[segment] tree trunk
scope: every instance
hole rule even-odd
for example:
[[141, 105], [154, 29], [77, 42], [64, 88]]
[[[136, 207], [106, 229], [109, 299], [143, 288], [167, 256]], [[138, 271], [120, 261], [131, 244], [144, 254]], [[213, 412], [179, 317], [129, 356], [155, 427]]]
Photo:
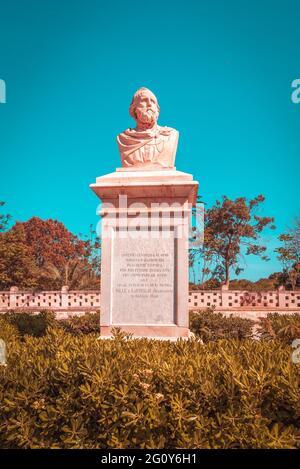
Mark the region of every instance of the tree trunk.
[[229, 288], [230, 277], [229, 270], [229, 262], [227, 261], [225, 261], [225, 280], [224, 284]]

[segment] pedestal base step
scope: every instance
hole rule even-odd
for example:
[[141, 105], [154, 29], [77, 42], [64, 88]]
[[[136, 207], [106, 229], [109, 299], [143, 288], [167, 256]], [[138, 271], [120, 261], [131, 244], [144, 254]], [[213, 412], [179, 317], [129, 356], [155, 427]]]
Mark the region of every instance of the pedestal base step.
[[158, 326], [154, 325], [121, 325], [115, 324], [112, 326], [100, 326], [100, 338], [108, 338], [112, 336], [112, 329], [118, 327], [124, 332], [129, 334], [133, 334], [133, 338], [153, 338], [171, 340], [175, 340], [179, 338], [189, 338], [191, 334], [189, 328], [181, 327], [174, 325], [162, 325]]

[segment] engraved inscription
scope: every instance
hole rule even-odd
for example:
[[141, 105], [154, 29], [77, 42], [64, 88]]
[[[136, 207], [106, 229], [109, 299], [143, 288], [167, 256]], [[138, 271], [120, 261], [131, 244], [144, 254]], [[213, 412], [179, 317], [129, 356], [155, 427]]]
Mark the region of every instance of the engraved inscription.
[[115, 238], [114, 243], [113, 255], [112, 296], [112, 324], [174, 324], [174, 237], [170, 235], [170, 239], [127, 239]]

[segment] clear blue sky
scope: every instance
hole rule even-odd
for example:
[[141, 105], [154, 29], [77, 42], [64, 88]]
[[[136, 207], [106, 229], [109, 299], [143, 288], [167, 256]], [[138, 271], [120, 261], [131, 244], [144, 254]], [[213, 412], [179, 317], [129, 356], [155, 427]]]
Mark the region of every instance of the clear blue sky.
[[[193, 173], [200, 184], [200, 193], [209, 206], [224, 194], [231, 198], [242, 196], [252, 197], [262, 193], [267, 197], [262, 215], [275, 216], [278, 230], [266, 235], [270, 248], [276, 245], [275, 235], [285, 229], [300, 212], [299, 192], [300, 118], [300, 105], [291, 102], [292, 81], [300, 77], [300, 2], [295, 0], [153, 1], [149, 2], [85, 0], [0, 0], [0, 79], [5, 80], [7, 88], [7, 104], [0, 104], [0, 156], [1, 160], [0, 199], [7, 201], [7, 209], [16, 220], [25, 220], [33, 216], [60, 219], [71, 231], [87, 233], [91, 223], [96, 224], [97, 199], [88, 186], [97, 176], [114, 171], [120, 164], [115, 135], [133, 124], [127, 110], [133, 93], [140, 86], [150, 87], [158, 97], [161, 108], [160, 124], [177, 128], [181, 132], [176, 164], [177, 169]], [[248, 259], [248, 265], [242, 277], [259, 278], [280, 268], [274, 256], [270, 263], [257, 262], [254, 257]]]

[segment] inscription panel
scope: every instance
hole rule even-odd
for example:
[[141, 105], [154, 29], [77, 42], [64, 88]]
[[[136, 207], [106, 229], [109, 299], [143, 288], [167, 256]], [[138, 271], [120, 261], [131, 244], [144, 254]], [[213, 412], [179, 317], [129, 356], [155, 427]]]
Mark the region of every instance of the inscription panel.
[[131, 238], [129, 233], [122, 233], [122, 237], [117, 236], [113, 241], [112, 258], [112, 283], [111, 288], [112, 324], [174, 324], [174, 280], [175, 258], [175, 247], [174, 232], [170, 231], [168, 238], [162, 236], [157, 239]]

